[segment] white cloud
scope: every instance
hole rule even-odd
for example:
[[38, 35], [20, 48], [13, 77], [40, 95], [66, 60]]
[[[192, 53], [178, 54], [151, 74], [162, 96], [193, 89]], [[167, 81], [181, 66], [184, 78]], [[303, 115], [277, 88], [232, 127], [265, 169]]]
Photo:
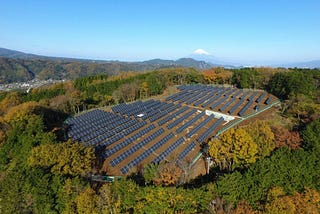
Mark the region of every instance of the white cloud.
[[210, 55], [208, 52], [202, 49], [198, 49], [193, 52], [194, 54], [205, 55]]

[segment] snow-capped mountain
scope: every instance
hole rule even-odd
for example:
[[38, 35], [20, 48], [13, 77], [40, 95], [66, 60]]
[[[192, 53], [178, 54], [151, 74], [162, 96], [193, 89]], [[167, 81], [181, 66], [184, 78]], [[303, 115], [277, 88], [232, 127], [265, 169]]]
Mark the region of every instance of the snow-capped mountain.
[[199, 61], [204, 61], [213, 65], [214, 66], [232, 67], [237, 66], [241, 66], [237, 63], [233, 63], [227, 62], [216, 57], [203, 49], [197, 49], [191, 54], [186, 57], [191, 58], [192, 58]]

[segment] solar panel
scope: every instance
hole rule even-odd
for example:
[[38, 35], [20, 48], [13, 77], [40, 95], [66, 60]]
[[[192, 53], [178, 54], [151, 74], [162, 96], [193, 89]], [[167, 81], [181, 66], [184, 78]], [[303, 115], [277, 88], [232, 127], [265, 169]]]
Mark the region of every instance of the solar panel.
[[153, 124], [149, 126], [142, 130], [141, 130], [130, 138], [126, 139], [122, 142], [112, 148], [108, 149], [105, 153], [105, 156], [108, 157], [116, 152], [120, 150], [128, 145], [129, 145], [139, 138], [151, 131], [155, 128], [155, 125]]
[[263, 100], [266, 95], [265, 93], [262, 93], [258, 98], [256, 101], [258, 103], [259, 103]]
[[167, 135], [162, 139], [153, 145], [153, 146], [146, 150], [141, 154], [134, 159], [128, 163], [129, 164], [121, 169], [125, 169], [124, 170], [128, 169], [128, 170], [133, 167], [137, 165], [143, 161], [146, 158], [153, 152], [157, 149], [159, 148], [170, 139], [175, 136], [172, 134], [174, 133], [170, 133]]
[[234, 111], [240, 107], [245, 100], [246, 99], [242, 99], [234, 105], [228, 112], [229, 114], [233, 114]]
[[271, 103], [272, 99], [271, 97], [268, 97], [265, 102], [265, 104], [269, 105]]
[[199, 114], [195, 117], [189, 121], [185, 123], [185, 124], [178, 128], [177, 127], [177, 131], [176, 129], [177, 133], [180, 133], [190, 126], [203, 116], [205, 115], [205, 112], [203, 112]]
[[235, 97], [234, 97], [227, 102], [221, 107], [220, 106], [219, 111], [223, 111], [231, 105], [231, 103], [235, 101]]
[[110, 163], [113, 167], [122, 161], [135, 152], [141, 148], [152, 140], [161, 135], [164, 131], [164, 130], [162, 127], [155, 132], [147, 137], [147, 138], [136, 144], [128, 150], [118, 156], [112, 160], [111, 159]]
[[211, 104], [210, 109], [213, 109], [218, 106], [230, 97], [225, 96], [227, 97], [224, 97], [218, 100], [212, 105]]
[[157, 157], [151, 162], [156, 163], [157, 163], [162, 161], [165, 157], [174, 151], [180, 144], [184, 142], [184, 138], [182, 137], [180, 138], [174, 143], [170, 146]]
[[251, 100], [239, 111], [238, 115], [241, 116], [243, 116], [249, 107], [252, 105], [253, 101]]
[[221, 118], [220, 118], [210, 127], [197, 139], [199, 143], [203, 142], [205, 140], [211, 135], [212, 135], [215, 129], [223, 123], [224, 119], [222, 116]]
[[178, 160], [182, 160], [194, 147], [195, 149], [196, 144], [193, 142], [190, 144], [179, 154], [178, 159]]
[[158, 122], [159, 125], [163, 125], [164, 124], [170, 120], [171, 120], [175, 117], [188, 110], [189, 108], [186, 106], [185, 106], [176, 112], [169, 115], [163, 119]]
[[177, 119], [173, 122], [167, 125], [167, 128], [170, 129], [171, 129], [176, 126], [184, 120], [185, 120], [197, 111], [194, 109], [190, 111], [181, 117]]
[[189, 138], [197, 132], [203, 127], [212, 119], [214, 118], [214, 115], [211, 115], [208, 117], [203, 121], [195, 127], [188, 133], [187, 134], [186, 136]]
[[250, 101], [254, 99], [254, 98], [258, 93], [259, 92], [255, 92], [247, 99]]

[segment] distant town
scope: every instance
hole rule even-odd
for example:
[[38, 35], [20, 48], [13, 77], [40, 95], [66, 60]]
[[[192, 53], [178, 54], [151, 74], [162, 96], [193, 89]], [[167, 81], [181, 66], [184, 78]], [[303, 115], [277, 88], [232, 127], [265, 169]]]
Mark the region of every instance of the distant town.
[[51, 79], [45, 80], [40, 80], [36, 78], [25, 82], [18, 82], [7, 84], [0, 84], [0, 91], [8, 91], [20, 89], [22, 90], [26, 90], [26, 92], [29, 92], [30, 89], [40, 87], [44, 85], [48, 85], [60, 82], [64, 82], [66, 80], [55, 80]]

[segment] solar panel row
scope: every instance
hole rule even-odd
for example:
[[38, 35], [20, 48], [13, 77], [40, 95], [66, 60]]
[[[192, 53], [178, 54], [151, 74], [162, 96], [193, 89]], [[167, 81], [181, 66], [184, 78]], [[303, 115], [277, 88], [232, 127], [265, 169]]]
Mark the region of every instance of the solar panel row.
[[163, 108], [161, 112], [157, 114], [156, 114], [149, 119], [151, 123], [152, 122], [153, 122], [163, 117], [173, 111], [181, 107], [181, 105], [180, 104], [176, 105], [172, 104], [169, 108]]
[[272, 98], [270, 97], [268, 97], [265, 102], [265, 104], [269, 105], [272, 101]]
[[188, 105], [192, 104], [192, 103], [201, 98], [205, 95], [207, 94], [205, 93], [204, 93], [201, 91], [198, 92], [200, 93], [195, 94], [186, 101], [185, 103]]
[[237, 92], [230, 97], [235, 98], [244, 92], [243, 91], [243, 90], [240, 90]]
[[236, 99], [236, 97], [234, 97], [227, 102], [221, 107], [220, 106], [219, 111], [223, 111], [231, 105]]
[[210, 109], [214, 109], [215, 108], [221, 104], [229, 98], [228, 96], [225, 96], [220, 99], [214, 102], [210, 107]]
[[242, 99], [234, 105], [228, 112], [229, 114], [233, 114], [235, 111], [236, 110], [242, 105], [245, 100], [246, 99]]
[[157, 157], [151, 162], [155, 163], [159, 163], [160, 162], [173, 151], [182, 143], [184, 142], [184, 138], [182, 137], [180, 138], [174, 143], [170, 146]]
[[143, 136], [151, 131], [155, 128], [155, 125], [153, 123], [146, 128], [141, 130], [137, 133], [131, 137], [128, 138], [123, 141], [115, 146], [111, 148], [107, 149], [107, 150], [104, 155], [104, 158], [106, 158], [130, 144], [137, 140], [139, 138]]
[[205, 120], [200, 123], [195, 127], [188, 133], [187, 134], [186, 136], [189, 138], [196, 133], [203, 127], [211, 120], [214, 119], [214, 115], [210, 115], [210, 116], [205, 119]]
[[149, 136], [138, 143], [136, 144], [132, 147], [112, 160], [111, 159], [110, 163], [113, 167], [115, 166], [132, 154], [151, 141], [162, 134], [164, 131], [163, 127], [157, 130], [157, 131], [150, 135]]
[[203, 112], [199, 114], [189, 121], [187, 122], [183, 125], [178, 128], [177, 128], [176, 132], [177, 130], [177, 133], [180, 133], [193, 124], [197, 122], [197, 120], [198, 120], [203, 116], [205, 115], [205, 112]]
[[114, 118], [110, 118], [110, 120], [102, 121], [104, 122], [99, 124], [95, 123], [80, 123], [76, 122], [76, 124], [71, 124], [69, 133], [71, 137], [75, 140], [81, 141], [82, 142], [87, 141], [104, 133], [104, 137], [109, 137], [115, 134], [114, 128], [121, 125], [121, 124], [126, 123], [132, 121], [128, 118], [125, 118], [118, 116]]
[[184, 107], [178, 110], [177, 112], [170, 114], [169, 115], [158, 122], [159, 125], [162, 125], [171, 120], [177, 116], [178, 116], [182, 113], [188, 110], [190, 108], [186, 106], [184, 106]]
[[253, 102], [253, 100], [251, 100], [239, 111], [238, 115], [240, 116], [244, 116], [245, 113], [252, 104]]
[[215, 129], [223, 123], [224, 119], [222, 116], [221, 118], [220, 118], [210, 127], [200, 136], [199, 136], [197, 140], [200, 144], [201, 143], [207, 139], [208, 137], [214, 133]]
[[265, 98], [266, 94], [264, 93], [263, 93], [257, 98], [256, 102], [259, 103]]
[[[143, 152], [142, 154], [138, 156], [127, 164], [127, 166], [124, 166], [121, 170], [122, 173], [125, 174], [133, 167], [139, 164], [140, 163], [151, 154], [156, 150], [162, 146], [164, 144], [170, 139], [175, 136], [171, 133], [167, 135], [162, 139], [156, 143], [151, 147]], [[126, 173], [123, 173], [124, 172]]]
[[254, 98], [258, 93], [259, 92], [254, 92], [248, 99], [248, 101], [250, 101], [254, 99]]
[[194, 105], [195, 106], [200, 106], [200, 104], [204, 104], [208, 100], [213, 96], [221, 91], [221, 89], [219, 88], [213, 88], [209, 93], [209, 94], [195, 102]]
[[177, 119], [171, 123], [166, 126], [168, 127], [166, 128], [171, 129], [176, 126], [180, 123], [188, 118], [197, 111], [194, 109], [190, 111], [185, 114], [181, 117]]
[[194, 142], [190, 142], [192, 143], [190, 144], [179, 154], [178, 159], [178, 160], [182, 160], [196, 145]]

